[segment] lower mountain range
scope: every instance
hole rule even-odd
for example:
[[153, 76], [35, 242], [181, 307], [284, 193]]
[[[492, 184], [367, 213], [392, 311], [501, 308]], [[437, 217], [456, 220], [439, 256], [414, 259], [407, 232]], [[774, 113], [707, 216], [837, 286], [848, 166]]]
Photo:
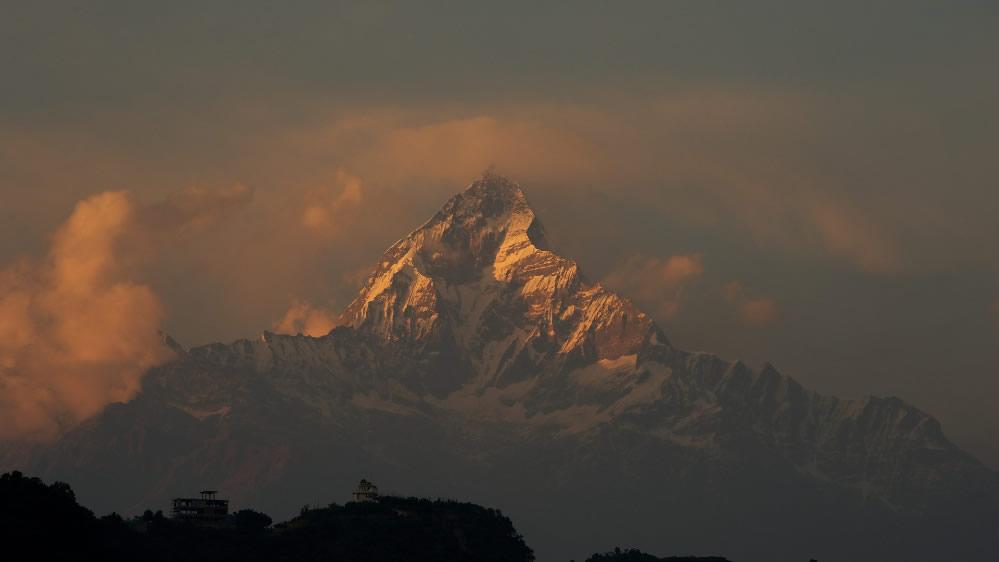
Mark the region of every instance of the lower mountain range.
[[309, 498], [319, 504], [345, 501], [360, 476], [403, 495], [446, 495], [498, 507], [511, 516], [541, 561], [579, 559], [610, 544], [632, 544], [648, 551], [722, 555], [737, 561], [804, 560], [926, 561], [995, 559], [999, 552], [999, 475], [948, 441], [937, 420], [897, 398], [840, 399], [811, 392], [767, 363], [760, 368], [675, 348], [651, 319], [628, 300], [586, 280], [575, 263], [552, 253], [544, 231], [517, 184], [488, 172], [425, 223], [386, 251], [356, 299], [343, 312], [335, 329], [323, 337], [264, 333], [259, 339], [185, 349], [164, 335], [176, 357], [145, 375], [141, 392], [128, 402], [112, 404], [51, 444], [6, 444], [0, 454], [0, 472], [13, 469], [72, 482], [82, 503], [99, 512], [131, 513], [207, 487], [221, 490], [238, 507], [245, 504], [285, 520], [289, 498]]

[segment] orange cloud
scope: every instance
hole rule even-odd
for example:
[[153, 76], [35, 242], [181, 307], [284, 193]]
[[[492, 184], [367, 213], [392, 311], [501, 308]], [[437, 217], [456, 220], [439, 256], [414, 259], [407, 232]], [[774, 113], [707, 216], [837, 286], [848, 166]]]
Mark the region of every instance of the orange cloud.
[[315, 337], [323, 336], [329, 333], [336, 325], [337, 314], [332, 310], [332, 301], [329, 308], [315, 307], [307, 301], [301, 301], [296, 297], [292, 297], [290, 306], [283, 318], [272, 325], [275, 332], [295, 335], [300, 334]]
[[860, 269], [874, 273], [890, 273], [897, 269], [899, 259], [897, 253], [885, 239], [870, 226], [861, 221], [858, 217], [832, 205], [817, 202], [809, 207], [807, 212], [822, 241], [822, 245], [830, 254], [851, 259]]
[[768, 297], [759, 297], [761, 298], [749, 299], [743, 301], [738, 304], [738, 309], [740, 321], [744, 324], [751, 326], [761, 326], [769, 323], [776, 317], [776, 305], [773, 299]]
[[597, 152], [580, 138], [567, 132], [535, 122], [502, 120], [487, 115], [471, 118], [447, 121], [419, 127], [398, 129], [390, 132], [382, 138], [374, 157], [408, 172], [434, 178], [448, 178], [464, 183], [490, 165], [496, 165], [510, 173], [552, 177], [569, 169], [590, 168], [599, 160]]
[[773, 321], [777, 313], [776, 301], [770, 297], [763, 297], [749, 298], [745, 296], [745, 291], [741, 283], [737, 281], [730, 281], [724, 288], [724, 294], [726, 299], [733, 303], [736, 307], [740, 322], [748, 326], [763, 326]]
[[[858, 113], [842, 101], [788, 91], [741, 89], [708, 85], [653, 99], [623, 99], [611, 106], [522, 103], [440, 108], [431, 106], [387, 107], [359, 106], [335, 113], [321, 103], [311, 109], [317, 117], [304, 128], [279, 123], [265, 134], [232, 139], [227, 128], [214, 129], [221, 163], [236, 160], [240, 174], [270, 188], [279, 205], [308, 193], [304, 208], [297, 209], [290, 221], [283, 217], [271, 230], [293, 227], [311, 234], [335, 235], [359, 211], [367, 218], [371, 201], [380, 201], [386, 189], [402, 193], [417, 187], [431, 193], [420, 201], [448, 196], [490, 164], [538, 189], [573, 187], [619, 195], [658, 207], [677, 220], [706, 222], [737, 236], [751, 233], [760, 244], [805, 253], [825, 253], [872, 272], [893, 271], [905, 265], [907, 256], [900, 250], [911, 209], [921, 198], [873, 197], [873, 191], [834, 183], [829, 175], [813, 169], [800, 147], [835, 140], [839, 117]], [[0, 135], [0, 152], [8, 147], [21, 176], [55, 178], [60, 184], [129, 186], [150, 177], [162, 185], [223, 175], [226, 171], [196, 169], [204, 154], [189, 155], [192, 171], [135, 169], [143, 161], [83, 132], [46, 137], [38, 133]], [[363, 186], [347, 189], [343, 169], [364, 179]], [[89, 176], [81, 180], [59, 171], [82, 170]], [[47, 165], [54, 159], [64, 164], [57, 167]]]
[[741, 298], [744, 292], [744, 289], [741, 283], [737, 281], [731, 281], [725, 285], [724, 290], [725, 298], [731, 301], [734, 301]]
[[253, 189], [241, 184], [218, 188], [191, 187], [171, 193], [162, 201], [149, 205], [139, 210], [144, 228], [160, 230], [197, 229], [209, 226], [230, 215], [249, 204], [254, 194]]
[[434, 112], [372, 109], [349, 117], [340, 118], [321, 128], [286, 134], [282, 142], [309, 157], [325, 157], [356, 172], [367, 181], [378, 185], [399, 187], [410, 182], [447, 182], [446, 191], [450, 192], [456, 183], [462, 185], [491, 165], [519, 178], [573, 180], [589, 177], [604, 164], [605, 152], [584, 136], [547, 119], [548, 114], [535, 117], [502, 116], [491, 114], [457, 118], [442, 118]]
[[683, 300], [685, 288], [700, 278], [703, 272], [703, 259], [701, 254], [677, 255], [665, 259], [658, 257], [638, 254], [631, 256], [616, 268], [601, 281], [603, 285], [625, 297], [656, 307], [661, 316], [668, 319], [674, 316]]
[[343, 227], [351, 222], [355, 213], [362, 200], [361, 180], [342, 169], [337, 169], [333, 184], [308, 190], [305, 195], [306, 206], [301, 219], [302, 224], [307, 230], [325, 235], [332, 235], [340, 231]]
[[47, 258], [36, 262], [23, 260], [6, 268], [0, 276], [0, 438], [48, 439], [101, 410], [109, 402], [129, 400], [139, 389], [141, 378], [147, 369], [166, 360], [171, 353], [162, 342], [158, 330], [163, 316], [160, 302], [149, 287], [132, 282], [115, 247], [134, 227], [135, 211], [125, 192], [104, 192], [79, 203], [68, 221], [54, 234]]
[[375, 269], [375, 264], [366, 264], [358, 268], [343, 273], [341, 277], [342, 282], [348, 287], [359, 290], [367, 281]]
[[662, 150], [668, 157], [634, 163], [634, 167], [669, 184], [697, 186], [695, 190], [681, 189], [666, 199], [659, 190], [648, 195], [648, 204], [661, 206], [664, 212], [679, 220], [699, 222], [726, 229], [733, 233], [747, 232], [762, 246], [776, 247], [800, 254], [822, 253], [851, 263], [861, 270], [874, 273], [894, 272], [903, 264], [901, 253], [890, 232], [892, 223], [873, 219], [870, 211], [850, 204], [841, 187], [826, 185], [792, 163], [770, 162], [774, 158], [734, 152], [722, 145], [712, 154], [672, 144], [672, 138]]
[[[41, 216], [58, 206], [46, 200], [71, 197], [97, 183], [119, 188], [141, 185], [144, 199], [189, 181], [230, 183], [238, 177], [253, 181], [254, 190], [239, 186], [219, 190], [189, 189], [168, 197], [138, 220], [172, 234], [156, 239], [155, 249], [164, 253], [148, 280], [165, 280], [160, 293], [174, 313], [171, 328], [188, 341], [247, 336], [252, 327], [268, 326], [287, 309], [286, 295], [295, 294], [325, 303], [330, 279], [339, 280], [344, 271], [375, 256], [430, 213], [491, 163], [523, 183], [541, 215], [562, 213], [558, 202], [578, 203], [612, 196], [653, 211], [673, 222], [695, 223], [733, 239], [751, 236], [760, 246], [779, 249], [790, 255], [825, 255], [866, 271], [884, 272], [906, 267], [913, 256], [930, 252], [906, 250], [906, 235], [899, 220], [919, 198], [874, 198], [878, 183], [873, 177], [848, 185], [813, 164], [813, 152], [835, 126], [837, 104], [792, 92], [763, 92], [710, 86], [657, 99], [621, 98], [612, 103], [587, 106], [516, 101], [509, 104], [384, 107], [365, 105], [334, 109], [322, 102], [309, 109], [315, 117], [302, 124], [260, 119], [266, 130], [254, 135], [233, 135], [222, 116], [209, 131], [204, 123], [179, 124], [202, 137], [205, 146], [178, 146], [170, 165], [130, 151], [142, 143], [115, 143], [89, 132], [31, 132], [6, 131], [0, 135], [0, 152], [8, 149], [16, 180], [4, 185], [28, 182], [0, 203], [20, 206], [8, 214]], [[190, 295], [214, 289], [211, 327], [197, 319], [202, 312]], [[21, 223], [0, 235], [0, 252], [15, 253], [15, 239], [27, 232]], [[555, 234], [569, 240], [584, 227], [571, 216]], [[983, 251], [980, 244], [940, 244], [951, 254]], [[675, 314], [678, 300], [660, 299], [663, 317]], [[221, 222], [243, 208], [254, 220]], [[601, 249], [588, 250], [583, 235], [578, 254], [582, 262]], [[337, 285], [335, 299], [351, 299], [350, 290]], [[328, 243], [349, 231], [352, 244]], [[572, 242], [555, 244], [567, 252]], [[176, 227], [187, 237], [171, 236]]]

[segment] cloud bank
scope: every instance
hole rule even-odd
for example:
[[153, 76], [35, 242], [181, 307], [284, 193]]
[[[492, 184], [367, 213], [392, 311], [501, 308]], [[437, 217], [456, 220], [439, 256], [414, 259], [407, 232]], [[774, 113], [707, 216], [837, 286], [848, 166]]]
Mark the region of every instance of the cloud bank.
[[274, 323], [272, 327], [275, 332], [292, 335], [301, 334], [313, 337], [320, 337], [328, 334], [336, 325], [337, 315], [333, 310], [333, 303], [331, 302], [329, 307], [317, 307], [306, 301], [301, 301], [296, 297], [292, 297], [290, 307], [282, 318]]
[[737, 314], [740, 322], [746, 326], [757, 327], [768, 324], [774, 320], [777, 314], [777, 308], [775, 300], [769, 296], [747, 297], [743, 285], [737, 281], [732, 281], [725, 285], [725, 298], [736, 307]]
[[158, 298], [148, 286], [133, 282], [115, 246], [132, 230], [136, 211], [125, 192], [104, 192], [79, 203], [70, 218], [55, 232], [47, 258], [37, 261], [22, 260], [0, 272], [0, 438], [48, 439], [95, 413], [110, 402], [129, 400], [139, 390], [141, 377], [147, 369], [166, 360], [171, 355], [158, 334], [164, 311]]
[[673, 318], [684, 299], [686, 288], [700, 278], [703, 273], [703, 258], [699, 253], [689, 255], [678, 255], [665, 258], [643, 255], [632, 255], [601, 281], [603, 285], [625, 297], [656, 307], [656, 311], [665, 319]]
[[301, 219], [302, 226], [309, 231], [326, 236], [331, 236], [341, 231], [345, 226], [349, 225], [363, 199], [361, 187], [361, 180], [342, 169], [337, 169], [332, 185], [326, 185], [308, 190], [305, 195], [306, 204]]

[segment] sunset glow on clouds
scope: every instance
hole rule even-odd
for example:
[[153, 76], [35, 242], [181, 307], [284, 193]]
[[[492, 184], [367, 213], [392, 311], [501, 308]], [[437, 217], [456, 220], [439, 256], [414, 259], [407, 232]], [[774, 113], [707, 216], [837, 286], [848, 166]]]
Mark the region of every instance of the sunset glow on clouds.
[[[34, 2], [10, 6], [0, 24], [4, 88], [0, 88], [0, 254], [4, 385], [0, 402], [51, 405], [22, 431], [48, 433], [136, 389], [138, 370], [162, 359], [144, 344], [159, 327], [187, 345], [257, 336], [264, 329], [321, 334], [337, 315], [330, 302], [349, 303], [375, 260], [490, 165], [521, 183], [558, 252], [668, 326], [670, 339], [751, 361], [771, 360], [815, 388], [851, 396], [889, 391], [953, 417], [956, 434], [991, 447], [999, 415], [968, 416], [934, 386], [945, 371], [968, 400], [999, 393], [999, 384], [986, 377], [994, 352], [967, 317], [995, 307], [999, 160], [994, 157], [999, 81], [992, 72], [998, 37], [983, 5], [919, 6], [897, 11], [787, 4], [801, 24], [787, 27], [766, 10], [657, 3], [620, 9], [594, 4], [577, 11], [578, 25], [565, 25], [564, 10], [505, 6], [451, 11], [448, 18], [409, 2], [373, 9], [332, 3], [274, 9], [252, 0], [237, 14], [222, 5], [163, 11], [151, 5], [118, 10], [81, 7], [70, 17]], [[113, 334], [90, 353], [68, 336], [84, 318]], [[864, 346], [872, 340], [889, 349], [917, 349], [920, 362], [896, 377], [897, 360]], [[94, 381], [95, 391], [65, 393], [59, 390], [65, 381]], [[90, 366], [120, 362], [126, 366], [121, 377]], [[722, 288], [734, 279], [746, 288], [730, 298]], [[954, 355], [967, 358], [968, 368], [951, 373]], [[860, 342], [855, 326], [878, 326]], [[121, 303], [105, 312], [97, 302]]]
[[684, 290], [699, 279], [703, 273], [702, 256], [698, 254], [671, 256], [665, 259], [653, 256], [637, 255], [631, 256], [600, 282], [608, 288], [643, 303], [655, 304], [657, 308], [656, 312], [664, 318], [671, 318], [676, 314], [684, 299]]
[[289, 308], [283, 317], [274, 323], [273, 328], [275, 332], [289, 335], [301, 334], [314, 337], [326, 336], [335, 326], [338, 313], [332, 307], [332, 301], [329, 308], [316, 307], [306, 301], [301, 301], [293, 296]]
[[158, 337], [163, 315], [161, 302], [149, 287], [132, 281], [115, 247], [133, 226], [134, 208], [124, 192], [104, 192], [78, 204], [69, 220], [54, 234], [51, 250], [45, 260], [21, 262], [4, 270], [0, 287], [0, 438], [50, 438], [103, 408], [109, 402], [129, 400], [138, 390], [145, 370], [166, 360], [171, 354]]
[[[887, 275], [914, 266], [896, 240], [905, 238], [905, 224], [877, 219], [877, 210], [859, 208], [794, 165], [762, 158], [741, 144], [730, 146], [733, 134], [780, 139], [777, 145], [791, 142], [798, 128], [785, 124], [815, 111], [802, 99], [782, 109], [751, 94], [705, 95], [696, 105], [702, 112], [679, 111], [693, 103], [687, 95], [656, 101], [638, 122], [632, 109], [618, 114], [605, 108], [499, 108], [494, 116], [432, 119], [426, 111], [360, 109], [348, 118], [284, 128], [262, 144], [245, 146], [244, 161], [221, 188], [173, 187], [153, 202], [130, 211], [140, 222], [122, 246], [135, 247], [125, 260], [151, 263], [148, 290], [179, 264], [203, 278], [187, 275], [183, 284], [156, 288], [167, 300], [166, 312], [191, 324], [199, 322], [186, 301], [205, 290], [207, 277], [220, 286], [213, 306], [235, 310], [225, 333], [197, 338], [247, 336], [268, 327], [280, 332], [321, 336], [333, 328], [339, 310], [310, 303], [349, 302], [375, 255], [414, 227], [485, 167], [493, 164], [523, 183], [530, 200], [548, 192], [564, 199], [580, 192], [638, 201], [679, 225], [712, 229], [756, 244], [761, 250], [783, 252], [792, 259], [820, 257], [869, 275]], [[660, 320], [675, 319], [688, 303], [691, 289], [705, 280], [704, 256], [696, 251], [657, 258], [652, 247], [597, 272], [605, 286], [635, 301]], [[728, 298], [742, 327], [771, 325], [779, 313], [774, 296], [741, 296]], [[567, 217], [557, 234], [565, 238], [608, 225], [582, 223]], [[708, 145], [688, 144], [682, 136], [655, 136], [657, 126], [678, 134], [707, 135]], [[62, 173], [40, 169], [36, 177], [57, 191]], [[138, 376], [112, 394], [109, 400], [135, 391]], [[56, 138], [58, 151], [88, 150], [83, 147]], [[406, 207], [414, 201], [426, 201], [420, 213]]]
[[138, 391], [145, 371], [173, 357], [161, 336], [165, 312], [162, 300], [149, 285], [138, 281], [145, 266], [154, 261], [182, 232], [203, 230], [248, 203], [252, 191], [239, 185], [217, 189], [190, 188], [171, 193], [158, 202], [137, 207], [127, 191], [101, 192], [78, 203], [69, 217], [51, 237], [51, 245], [45, 258], [20, 257], [0, 274], [0, 438], [49, 439], [102, 409], [108, 403], [130, 400]]
[[773, 321], [777, 313], [777, 308], [774, 299], [770, 297], [759, 297], [751, 298], [746, 296], [742, 284], [737, 281], [732, 281], [725, 285], [725, 296], [736, 308], [740, 322], [748, 326], [763, 326]]
[[170, 193], [161, 201], [150, 205], [141, 210], [140, 220], [144, 221], [143, 228], [155, 231], [165, 231], [172, 234], [178, 229], [193, 229], [206, 228], [235, 213], [250, 203], [253, 196], [253, 189], [238, 183], [233, 185], [219, 188], [189, 187]]
[[314, 188], [306, 192], [306, 206], [302, 216], [302, 225], [308, 230], [325, 235], [332, 235], [341, 230], [351, 222], [357, 207], [362, 201], [361, 180], [338, 168], [333, 185]]

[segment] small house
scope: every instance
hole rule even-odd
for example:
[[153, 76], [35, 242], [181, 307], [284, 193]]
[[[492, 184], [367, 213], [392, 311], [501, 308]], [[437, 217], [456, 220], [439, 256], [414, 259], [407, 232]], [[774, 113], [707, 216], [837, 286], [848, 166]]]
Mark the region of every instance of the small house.
[[352, 501], [357, 502], [361, 502], [374, 501], [378, 495], [378, 490], [377, 486], [363, 478], [358, 485], [356, 490], [352, 494]]
[[209, 522], [223, 520], [228, 516], [228, 500], [216, 499], [217, 491], [213, 490], [205, 490], [200, 492], [202, 498], [173, 498], [172, 518], [200, 522]]

